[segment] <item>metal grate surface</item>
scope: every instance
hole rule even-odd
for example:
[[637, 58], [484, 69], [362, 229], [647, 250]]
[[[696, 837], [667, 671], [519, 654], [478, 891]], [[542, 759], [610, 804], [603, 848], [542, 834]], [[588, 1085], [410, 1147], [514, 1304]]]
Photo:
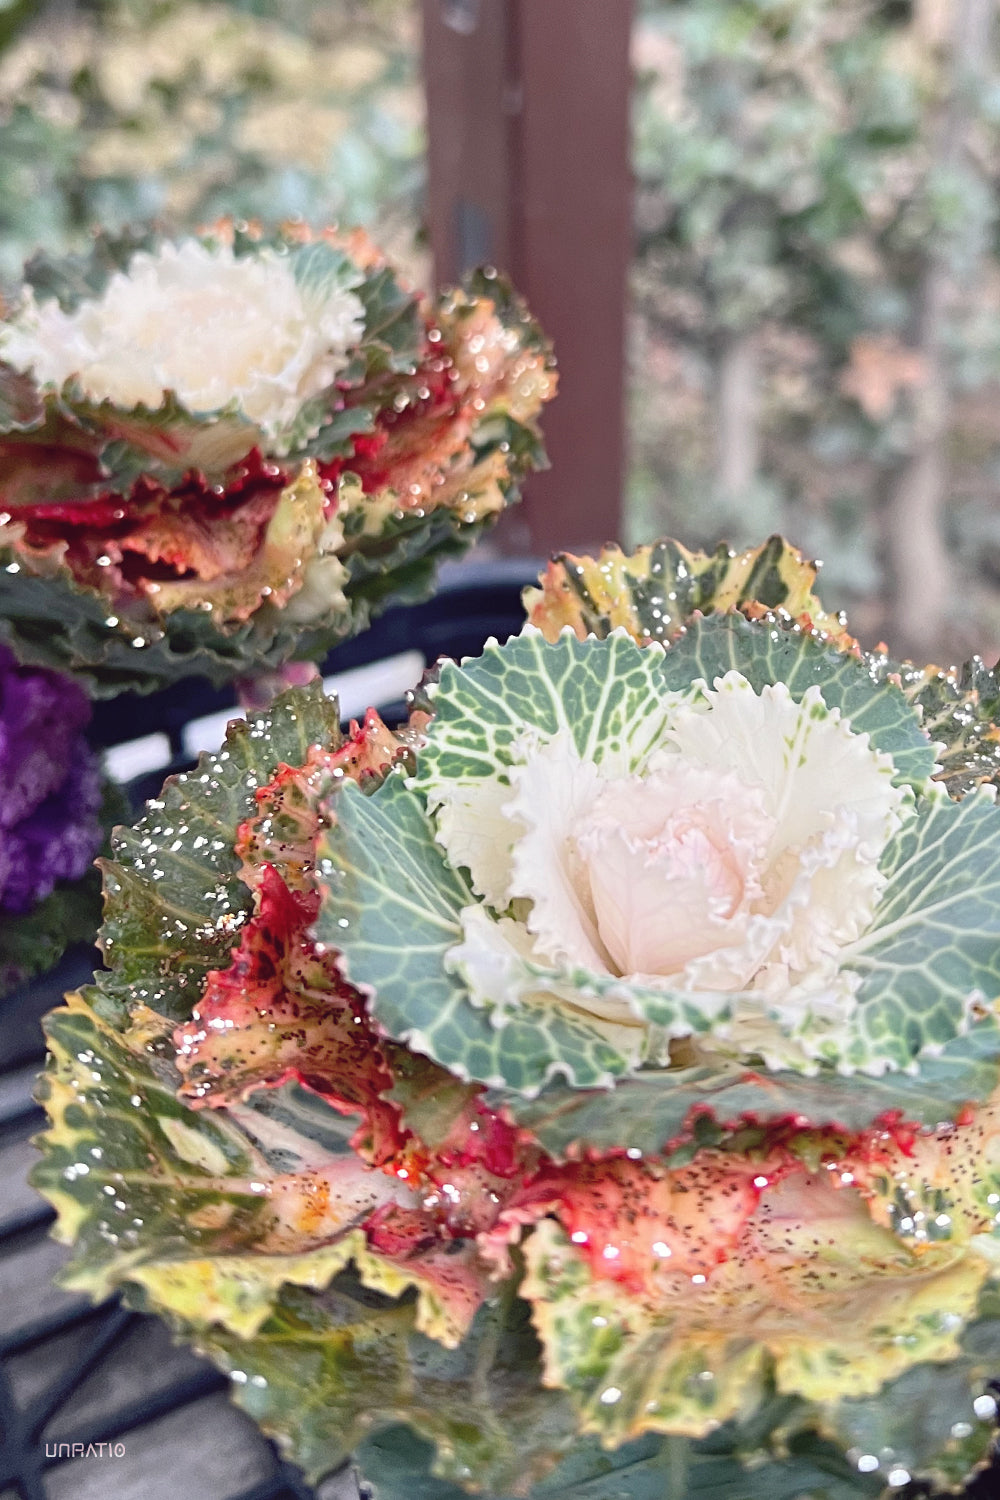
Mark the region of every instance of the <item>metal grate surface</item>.
[[[163, 1322], [128, 1311], [113, 1299], [95, 1309], [85, 1297], [63, 1291], [52, 1280], [69, 1253], [47, 1236], [53, 1213], [25, 1181], [36, 1154], [29, 1143], [45, 1118], [32, 1101], [32, 1086], [45, 1057], [40, 1017], [60, 1003], [65, 990], [87, 982], [100, 956], [92, 949], [76, 949], [49, 974], [0, 1001], [0, 1500], [304, 1500], [358, 1500], [353, 1473], [342, 1470], [313, 1491], [227, 1396], [228, 1381], [215, 1367], [175, 1343]], [[524, 561], [506, 565], [466, 565], [443, 572], [441, 591], [429, 604], [390, 611], [364, 635], [331, 653], [324, 670], [335, 678], [347, 715], [359, 714], [369, 699], [389, 716], [403, 717], [402, 691], [419, 677], [420, 661], [477, 653], [491, 634], [503, 639], [523, 623], [519, 589], [534, 575]], [[126, 696], [96, 707], [92, 736], [125, 781], [135, 805], [156, 794], [166, 774], [186, 768], [197, 749], [217, 744], [234, 697], [197, 680], [146, 698]]]

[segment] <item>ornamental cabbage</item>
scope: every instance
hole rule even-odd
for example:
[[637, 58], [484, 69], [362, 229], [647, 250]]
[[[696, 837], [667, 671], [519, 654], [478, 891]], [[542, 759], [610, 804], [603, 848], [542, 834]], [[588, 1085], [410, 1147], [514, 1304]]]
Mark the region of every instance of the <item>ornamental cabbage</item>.
[[[1000, 825], [990, 753], [1000, 692], [991, 674], [919, 672], [864, 653], [812, 597], [812, 570], [779, 538], [748, 554], [701, 557], [669, 544], [612, 565], [633, 582], [664, 629], [604, 619], [591, 592], [586, 631], [571, 617], [564, 580], [587, 581], [590, 559], [554, 563], [524, 634], [460, 664], [445, 661], [415, 694], [409, 725], [394, 733], [371, 712], [345, 736], [319, 686], [288, 693], [166, 788], [106, 863], [105, 973], [47, 1022], [52, 1056], [41, 1090], [50, 1121], [35, 1182], [59, 1211], [57, 1233], [77, 1246], [67, 1285], [157, 1309], [231, 1373], [235, 1395], [314, 1476], [354, 1453], [382, 1497], [649, 1497], [670, 1477], [677, 1494], [874, 1496], [913, 1477], [960, 1486], [992, 1446], [990, 1377], [1000, 1366], [1000, 1042]], [[644, 618], [623, 580], [614, 609]]]
[[68, 943], [91, 940], [99, 922], [99, 888], [87, 873], [103, 839], [102, 810], [104, 795], [97, 758], [83, 734], [90, 718], [90, 705], [78, 685], [58, 673], [19, 666], [10, 651], [0, 645], [0, 956], [0, 992], [55, 962]]
[[492, 270], [427, 304], [406, 289], [365, 237], [289, 227], [272, 238], [224, 223], [200, 239], [100, 241], [83, 261], [29, 263], [25, 286], [0, 328], [0, 623], [23, 660], [73, 670], [98, 695], [153, 688], [196, 671], [218, 682], [290, 659], [314, 660], [392, 601], [422, 598], [432, 591], [435, 560], [462, 552], [516, 495], [519, 478], [544, 460], [536, 418], [556, 387], [549, 350], [522, 305]]

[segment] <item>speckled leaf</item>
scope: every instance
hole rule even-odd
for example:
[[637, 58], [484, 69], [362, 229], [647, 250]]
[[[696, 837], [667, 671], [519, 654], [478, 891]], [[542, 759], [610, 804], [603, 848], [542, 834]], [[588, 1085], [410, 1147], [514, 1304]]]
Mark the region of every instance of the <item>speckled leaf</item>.
[[101, 993], [128, 1007], [138, 999], [173, 1020], [187, 1020], [208, 969], [228, 966], [229, 952], [251, 908], [251, 893], [238, 877], [239, 862], [233, 850], [238, 827], [254, 808], [255, 791], [270, 779], [281, 762], [301, 765], [314, 742], [336, 747], [341, 740], [337, 705], [318, 684], [281, 695], [270, 710], [231, 724], [222, 750], [201, 757], [194, 771], [170, 779], [134, 829], [120, 829], [113, 842], [114, 858], [104, 867], [108, 903], [101, 941], [110, 971]]
[[245, 1136], [226, 1120], [195, 1115], [175, 1098], [172, 1069], [156, 1067], [145, 1047], [163, 1042], [163, 1024], [148, 1026], [127, 1041], [96, 1015], [89, 1004], [94, 994], [68, 996], [68, 1008], [53, 1012], [46, 1024], [51, 1060], [39, 1089], [52, 1123], [39, 1142], [45, 1155], [34, 1171], [33, 1183], [58, 1211], [57, 1236], [77, 1247], [65, 1282], [96, 1297], [106, 1296], [133, 1267], [150, 1260], [207, 1256], [252, 1239], [260, 1232], [267, 1206], [249, 1185], [260, 1165]]
[[[924, 1049], [933, 1050], [965, 1032], [978, 1012], [989, 1011], [1000, 996], [1000, 810], [986, 791], [956, 803], [942, 796], [925, 800], [889, 843], [881, 865], [889, 880], [867, 934], [843, 951], [843, 963], [863, 976], [854, 1020], [860, 1047], [904, 1069]], [[996, 1020], [989, 1022], [1000, 1043]]]
[[320, 844], [320, 871], [325, 893], [315, 931], [322, 941], [341, 950], [348, 980], [371, 995], [371, 1011], [386, 1031], [464, 1078], [498, 1081], [522, 1090], [539, 1089], [558, 1064], [581, 1084], [606, 1082], [637, 1060], [618, 1053], [599, 1031], [554, 1005], [524, 1003], [503, 1019], [472, 1003], [467, 987], [445, 963], [446, 952], [462, 940], [459, 912], [475, 901], [462, 876], [449, 868], [434, 840], [420, 797], [406, 788], [399, 776], [392, 776], [369, 798], [347, 783], [338, 796], [336, 824]]
[[554, 1084], [530, 1101], [512, 1092], [496, 1091], [487, 1096], [491, 1107], [501, 1107], [536, 1137], [547, 1151], [560, 1158], [588, 1149], [604, 1152], [631, 1146], [653, 1156], [681, 1135], [692, 1111], [703, 1111], [717, 1127], [798, 1117], [815, 1126], [838, 1125], [849, 1131], [865, 1130], [883, 1113], [898, 1111], [910, 1122], [931, 1125], [954, 1118], [966, 1103], [985, 1100], [1000, 1082], [1000, 1047], [994, 1027], [981, 1025], [946, 1046], [939, 1056], [922, 1059], [918, 1074], [844, 1075], [825, 1068], [813, 1077], [788, 1072], [754, 1073], [738, 1066], [642, 1071], [618, 1082], [613, 1090], [581, 1091]]
[[724, 542], [711, 554], [691, 551], [671, 539], [663, 539], [626, 555], [618, 546], [609, 546], [595, 557], [557, 554], [541, 577], [541, 589], [526, 589], [523, 599], [529, 620], [552, 641], [567, 624], [582, 639], [588, 632], [603, 638], [615, 627], [624, 627], [636, 641], [670, 641], [697, 611], [705, 615], [741, 609], [750, 612], [775, 611], [822, 632], [843, 650], [854, 646], [840, 619], [827, 613], [813, 591], [817, 567], [779, 535], [759, 546], [736, 554]]
[[996, 668], [987, 668], [979, 658], [974, 658], [963, 666], [944, 672], [930, 666], [922, 671], [907, 664], [899, 666], [901, 683], [907, 698], [921, 710], [923, 726], [930, 737], [942, 747], [939, 753], [940, 770], [935, 778], [943, 782], [952, 797], [962, 797], [979, 784], [1000, 785], [1000, 682]]
[[692, 621], [684, 635], [669, 648], [663, 661], [664, 687], [682, 690], [695, 678], [705, 678], [709, 684], [732, 669], [742, 673], [758, 693], [766, 683], [785, 682], [795, 700], [800, 700], [812, 684], [819, 687], [827, 707], [839, 709], [855, 733], [869, 733], [873, 747], [892, 756], [896, 769], [895, 782], [923, 788], [935, 766], [934, 749], [916, 711], [896, 684], [865, 661], [806, 635], [763, 622], [750, 622], [737, 613]]
[[315, 955], [305, 935], [314, 905], [288, 889], [273, 866], [265, 865], [258, 892], [259, 908], [243, 927], [229, 969], [211, 971], [193, 1017], [176, 1032], [177, 1065], [183, 1076], [182, 1097], [196, 1108], [244, 1100], [262, 1086], [275, 1087], [292, 1080], [301, 1081], [340, 1110], [365, 1116], [377, 1162], [398, 1148], [397, 1112], [379, 1097], [393, 1082], [378, 1042], [356, 998], [339, 980], [331, 955]]
[[836, 1443], [852, 1452], [881, 1456], [880, 1474], [885, 1479], [894, 1468], [951, 1493], [961, 1488], [975, 1471], [986, 1463], [996, 1440], [996, 1403], [991, 1404], [987, 1388], [995, 1377], [1000, 1350], [1000, 1291], [988, 1285], [981, 1294], [977, 1318], [968, 1325], [961, 1336], [961, 1357], [947, 1364], [920, 1364], [888, 1383], [874, 1400], [846, 1400], [826, 1416], [826, 1425]]
[[[965, 1416], [986, 1374], [981, 1359], [974, 1372], [945, 1320], [948, 1309], [956, 1309], [955, 1328], [975, 1305], [984, 1270], [939, 1260], [934, 1267], [913, 1266], [908, 1298], [893, 1279], [895, 1253], [887, 1236], [848, 1219], [846, 1228], [854, 1252], [864, 1254], [871, 1271], [885, 1255], [878, 1297], [855, 1305], [854, 1319], [835, 1291], [851, 1273], [836, 1233], [815, 1263], [809, 1299], [791, 1297], [784, 1308], [785, 1329], [763, 1310], [771, 1301], [768, 1265], [727, 1264], [710, 1273], [705, 1291], [694, 1288], [646, 1303], [623, 1297], [615, 1282], [590, 1274], [584, 1258], [551, 1220], [544, 1220], [524, 1244], [529, 1271], [523, 1287], [545, 1348], [546, 1381], [567, 1389], [585, 1427], [613, 1444], [665, 1426], [697, 1438], [724, 1420], [752, 1409], [764, 1398], [776, 1373], [780, 1385], [809, 1372], [822, 1428], [845, 1453], [854, 1440], [849, 1425], [841, 1429], [839, 1407], [844, 1401], [857, 1424], [861, 1395], [875, 1410], [909, 1361], [899, 1345], [909, 1346], [909, 1359], [923, 1355], [943, 1374], [965, 1373]], [[930, 1432], [924, 1447], [912, 1453], [913, 1473], [923, 1472], [936, 1461], [935, 1442], [949, 1443], [950, 1433]], [[701, 1325], [692, 1311], [701, 1296], [720, 1298], [715, 1317]], [[845, 1228], [834, 1221], [791, 1229], [812, 1240]]]
[[[456, 1255], [430, 1252], [413, 1265], [373, 1252], [355, 1226], [393, 1193], [389, 1180], [342, 1150], [331, 1155], [272, 1113], [192, 1111], [176, 1097], [177, 1076], [163, 1048], [164, 1023], [147, 1012], [133, 1032], [120, 1035], [94, 1015], [91, 991], [50, 1016], [47, 1023], [51, 1060], [39, 1089], [52, 1123], [38, 1141], [44, 1153], [32, 1182], [57, 1210], [56, 1235], [76, 1245], [74, 1258], [62, 1275], [63, 1284], [101, 1299], [120, 1285], [144, 1289], [156, 1306], [194, 1326], [219, 1322], [242, 1339], [257, 1331], [286, 1283], [323, 1289], [348, 1262], [353, 1262], [366, 1285], [393, 1296], [417, 1286], [416, 1325], [429, 1336], [453, 1344], [461, 1338], [487, 1287], [470, 1242]], [[277, 1169], [269, 1159], [268, 1142], [281, 1148]]]

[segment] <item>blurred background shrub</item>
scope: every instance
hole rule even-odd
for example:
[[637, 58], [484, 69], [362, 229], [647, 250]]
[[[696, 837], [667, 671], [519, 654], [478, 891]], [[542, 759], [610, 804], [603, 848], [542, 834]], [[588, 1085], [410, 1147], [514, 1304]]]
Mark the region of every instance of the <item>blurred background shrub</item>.
[[423, 179], [423, 102], [419, 76], [419, 34], [417, 10], [405, 0], [88, 0], [13, 4], [0, 2], [0, 274], [12, 275], [36, 244], [58, 249], [79, 245], [95, 221], [113, 228], [154, 215], [190, 227], [226, 214], [270, 219], [300, 215], [312, 222], [346, 221], [375, 227], [385, 247], [412, 259]]
[[[629, 542], [668, 531], [694, 545], [725, 535], [738, 544], [778, 527], [825, 561], [830, 594], [849, 601], [858, 631], [923, 656], [1000, 651], [1000, 71], [995, 0], [639, 0], [634, 39], [635, 260], [633, 282]], [[64, 250], [82, 242], [95, 221], [114, 226], [156, 214], [191, 227], [222, 214], [365, 223], [418, 282], [430, 274], [422, 234], [424, 174], [419, 6], [404, 0], [0, 0], [0, 278], [10, 279], [37, 244]]]
[[920, 654], [1000, 645], [1000, 264], [998, 253], [1000, 85], [994, 0], [646, 0], [636, 34], [635, 155], [638, 176], [632, 522], [638, 533], [660, 530], [668, 508], [676, 529], [699, 540], [722, 533], [740, 541], [777, 526], [826, 560], [827, 585], [857, 602], [851, 618], [863, 633], [888, 631], [896, 645]]

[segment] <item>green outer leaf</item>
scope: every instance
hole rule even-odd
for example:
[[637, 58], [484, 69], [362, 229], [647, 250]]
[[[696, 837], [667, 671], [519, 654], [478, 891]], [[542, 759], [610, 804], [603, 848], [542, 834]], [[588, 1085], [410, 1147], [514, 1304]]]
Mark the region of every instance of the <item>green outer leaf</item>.
[[575, 1441], [575, 1425], [564, 1395], [540, 1388], [537, 1346], [525, 1305], [505, 1291], [494, 1305], [481, 1308], [469, 1334], [457, 1350], [448, 1350], [417, 1333], [413, 1303], [388, 1301], [360, 1288], [347, 1274], [319, 1297], [286, 1288], [270, 1320], [247, 1342], [214, 1328], [200, 1339], [201, 1347], [227, 1369], [236, 1368], [249, 1378], [238, 1383], [236, 1397], [257, 1421], [283, 1439], [311, 1479], [336, 1468], [366, 1434], [405, 1420], [437, 1445], [437, 1469], [455, 1482], [474, 1475], [480, 1484], [515, 1493]]
[[357, 370], [349, 369], [345, 378], [371, 377], [384, 371], [408, 373], [415, 369], [424, 334], [418, 299], [402, 287], [390, 266], [382, 265], [368, 272], [355, 289], [365, 308], [365, 334]]
[[53, 967], [68, 947], [93, 942], [101, 919], [101, 882], [96, 872], [89, 872], [77, 882], [58, 882], [52, 892], [25, 914], [0, 913], [0, 996], [4, 995], [24, 981]]
[[153, 1009], [175, 1021], [188, 1019], [208, 969], [226, 964], [239, 927], [252, 907], [251, 893], [238, 876], [239, 863], [232, 849], [239, 826], [255, 808], [255, 789], [271, 780], [280, 763], [302, 764], [312, 743], [322, 743], [334, 749], [341, 743], [338, 705], [315, 684], [281, 694], [268, 711], [231, 723], [221, 752], [201, 756], [194, 771], [169, 779], [136, 827], [119, 829], [113, 841], [114, 859], [106, 865], [107, 914], [100, 938], [111, 973], [103, 979], [98, 1003], [105, 1008], [112, 999], [123, 1013], [139, 997]]
[[633, 1146], [647, 1155], [657, 1155], [681, 1133], [692, 1110], [705, 1105], [718, 1126], [802, 1116], [811, 1126], [838, 1125], [849, 1131], [865, 1131], [883, 1113], [900, 1110], [907, 1121], [932, 1126], [954, 1118], [965, 1103], [986, 1099], [1000, 1083], [1000, 1049], [994, 1027], [981, 1025], [947, 1045], [938, 1056], [922, 1059], [919, 1074], [888, 1073], [877, 1079], [863, 1074], [844, 1075], [827, 1068], [812, 1077], [788, 1072], [756, 1073], [736, 1065], [668, 1070], [644, 1070], [618, 1082], [612, 1091], [580, 1091], [553, 1083], [531, 1101], [512, 1091], [493, 1091], [485, 1101], [493, 1108], [503, 1108], [518, 1124], [531, 1131], [547, 1152], [560, 1159], [588, 1149], [603, 1153]]
[[[281, 611], [266, 602], [243, 624], [229, 634], [217, 629], [207, 611], [177, 610], [158, 623], [145, 614], [119, 617], [119, 623], [110, 626], [112, 603], [95, 590], [77, 585], [66, 572], [46, 578], [27, 574], [21, 566], [15, 575], [7, 571], [17, 560], [12, 549], [0, 549], [0, 633], [24, 663], [65, 670], [84, 684], [92, 698], [112, 697], [123, 691], [152, 692], [171, 682], [200, 673], [219, 686], [248, 671], [280, 666], [290, 658], [310, 659], [362, 629], [371, 618], [367, 604], [306, 630], [283, 618]], [[134, 646], [137, 637], [146, 644]]]
[[1000, 810], [986, 790], [956, 803], [942, 795], [925, 801], [890, 841], [881, 865], [889, 879], [868, 933], [844, 951], [845, 964], [863, 976], [854, 1023], [869, 1052], [903, 1068], [925, 1048], [943, 1044], [967, 1029], [970, 998], [977, 993], [988, 1006], [1000, 997]]
[[[705, 1445], [678, 1438], [643, 1437], [609, 1453], [589, 1439], [579, 1439], [572, 1456], [561, 1462], [550, 1476], [531, 1488], [530, 1500], [729, 1500], [859, 1500], [876, 1495], [882, 1486], [878, 1478], [861, 1475], [831, 1443], [810, 1432], [793, 1437], [788, 1456], [768, 1460], [762, 1453], [750, 1468], [732, 1454], [708, 1452]], [[366, 1439], [357, 1450], [358, 1466], [377, 1500], [464, 1500], [468, 1492], [432, 1474], [433, 1446], [406, 1427], [393, 1427]], [[483, 1500], [515, 1500], [511, 1497], [483, 1496]]]
[[36, 252], [26, 264], [24, 270], [24, 282], [32, 287], [38, 300], [56, 299], [65, 310], [72, 311], [82, 301], [100, 294], [114, 271], [124, 270], [137, 251], [154, 249], [161, 236], [149, 225], [140, 227], [128, 227], [116, 233], [104, 231], [95, 236], [83, 253], [54, 256], [43, 250]]
[[463, 939], [459, 913], [476, 901], [464, 878], [449, 867], [433, 838], [422, 800], [393, 774], [369, 797], [347, 782], [338, 793], [336, 825], [319, 845], [319, 868], [324, 897], [315, 931], [321, 940], [343, 953], [345, 971], [352, 983], [371, 995], [370, 1010], [389, 1033], [462, 1076], [494, 1081], [527, 1091], [541, 1087], [554, 1070], [563, 1069], [582, 1086], [602, 1083], [627, 1069], [633, 1059], [621, 1055], [596, 1029], [549, 1000], [535, 1005], [526, 1000], [503, 1019], [473, 1004], [466, 985], [445, 964], [446, 953]]
[[[631, 768], [639, 764], [658, 741], [668, 717], [662, 647], [640, 647], [622, 632], [602, 640], [579, 640], [567, 633], [550, 645], [537, 630], [529, 627], [502, 646], [489, 642], [480, 657], [462, 663], [444, 662], [433, 696], [436, 713], [419, 760], [415, 784], [422, 788], [441, 782], [490, 777], [511, 760], [511, 748], [529, 727], [551, 736], [562, 730], [570, 735], [581, 757], [601, 760], [621, 751]], [[690, 679], [679, 686], [688, 691]]]
[[992, 1421], [977, 1417], [972, 1403], [985, 1389], [996, 1372], [1000, 1348], [1000, 1287], [988, 1284], [981, 1293], [977, 1317], [962, 1332], [960, 1358], [943, 1365], [926, 1363], [915, 1366], [884, 1387], [877, 1398], [841, 1402], [828, 1423], [839, 1444], [875, 1454], [892, 1453], [891, 1463], [897, 1463], [918, 1478], [925, 1478], [950, 1492], [961, 1488], [988, 1457], [996, 1433]]
[[332, 289], [354, 289], [367, 279], [343, 249], [324, 240], [317, 240], [296, 247], [290, 252], [289, 259], [296, 282], [308, 294], [323, 297]]
[[811, 685], [818, 686], [828, 708], [838, 708], [856, 733], [869, 733], [873, 747], [891, 756], [896, 768], [895, 782], [923, 789], [935, 766], [934, 750], [916, 712], [897, 685], [869, 669], [866, 662], [822, 644], [811, 637], [764, 622], [749, 622], [738, 613], [695, 620], [669, 649], [663, 660], [663, 686], [682, 691], [695, 678], [705, 678], [710, 686], [717, 677], [736, 669], [759, 691], [768, 683], [785, 682], [796, 700], [800, 700]]
[[44, 419], [43, 404], [33, 381], [29, 376], [17, 371], [4, 361], [0, 359], [0, 432], [28, 432], [38, 427]]

